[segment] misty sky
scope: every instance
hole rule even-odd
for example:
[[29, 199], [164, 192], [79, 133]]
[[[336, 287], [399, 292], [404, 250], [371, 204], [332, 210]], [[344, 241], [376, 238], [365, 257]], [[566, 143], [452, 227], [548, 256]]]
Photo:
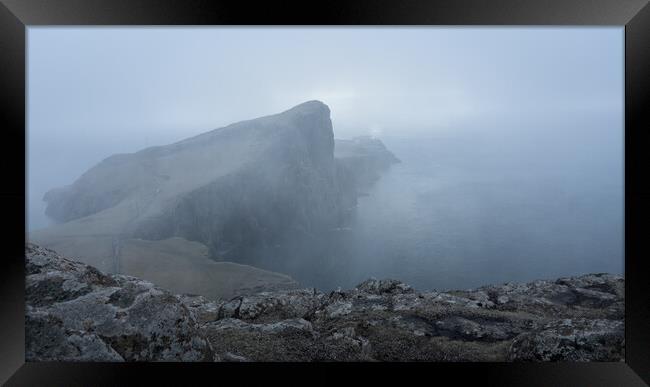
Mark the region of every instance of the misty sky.
[[564, 121], [563, 129], [572, 117], [606, 117], [614, 132], [623, 130], [623, 69], [624, 31], [622, 27], [592, 28], [123, 28], [62, 28], [32, 27], [28, 29], [28, 219], [30, 230], [46, 225], [41, 197], [51, 188], [72, 183], [80, 174], [111, 154], [133, 152], [148, 146], [166, 144], [244, 119], [280, 112], [307, 100], [318, 99], [330, 106], [336, 138], [368, 134], [384, 137], [414, 137], [457, 132], [469, 128], [488, 131], [500, 126], [525, 133], [528, 123]]

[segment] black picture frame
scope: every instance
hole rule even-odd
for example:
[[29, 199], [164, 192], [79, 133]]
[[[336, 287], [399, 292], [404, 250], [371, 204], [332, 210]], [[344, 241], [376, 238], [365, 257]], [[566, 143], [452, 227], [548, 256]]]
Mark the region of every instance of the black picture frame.
[[[646, 109], [650, 101], [650, 8], [645, 0], [564, 0], [560, 1], [482, 0], [433, 1], [419, 0], [372, 0], [313, 2], [268, 2], [177, 0], [2, 0], [0, 7], [0, 55], [2, 150], [0, 157], [4, 182], [0, 192], [4, 229], [2, 248], [3, 265], [0, 271], [0, 381], [12, 385], [119, 385], [158, 381], [163, 384], [189, 384], [188, 379], [202, 377], [211, 385], [226, 381], [224, 374], [248, 383], [256, 379], [265, 382], [279, 381], [301, 383], [326, 382], [335, 383], [350, 382], [349, 376], [342, 376], [341, 371], [358, 370], [364, 380], [374, 379], [416, 383], [416, 378], [436, 384], [450, 376], [455, 384], [469, 381], [486, 385], [569, 386], [641, 386], [650, 383], [650, 298], [648, 261], [650, 257], [645, 228], [650, 215], [646, 150], [650, 149]], [[117, 363], [25, 363], [24, 333], [24, 265], [26, 184], [25, 180], [26, 94], [26, 28], [45, 25], [411, 25], [572, 25], [625, 26], [625, 309], [625, 363], [497, 363], [307, 364]]]

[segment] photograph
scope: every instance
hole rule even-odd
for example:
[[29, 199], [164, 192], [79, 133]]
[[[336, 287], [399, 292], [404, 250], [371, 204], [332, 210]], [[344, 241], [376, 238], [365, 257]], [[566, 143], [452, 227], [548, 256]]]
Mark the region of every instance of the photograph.
[[25, 219], [25, 361], [33, 362], [625, 362], [625, 26], [46, 26], [26, 28]]

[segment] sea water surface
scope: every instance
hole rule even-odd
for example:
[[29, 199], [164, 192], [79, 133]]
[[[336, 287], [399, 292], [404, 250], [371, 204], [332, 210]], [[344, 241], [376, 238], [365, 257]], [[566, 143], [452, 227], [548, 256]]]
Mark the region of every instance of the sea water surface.
[[301, 263], [284, 269], [303, 285], [328, 290], [353, 287], [369, 277], [398, 279], [418, 289], [465, 289], [493, 283], [520, 282], [599, 272], [622, 274], [624, 266], [623, 235], [624, 182], [623, 177], [623, 132], [619, 121], [603, 119], [589, 122], [577, 121], [547, 127], [542, 123], [529, 125], [524, 129], [494, 129], [448, 131], [443, 134], [402, 137], [385, 137], [381, 140], [402, 162], [393, 166], [359, 200], [352, 223], [324, 237], [322, 246], [312, 246], [309, 259], [301, 258]]

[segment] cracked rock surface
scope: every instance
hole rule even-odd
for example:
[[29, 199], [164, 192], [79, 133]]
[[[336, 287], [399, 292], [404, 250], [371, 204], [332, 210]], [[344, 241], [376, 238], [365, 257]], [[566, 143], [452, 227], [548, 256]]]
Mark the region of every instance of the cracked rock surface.
[[106, 275], [90, 266], [69, 260], [50, 250], [29, 243], [26, 247], [26, 349], [28, 361], [56, 360], [89, 361], [618, 361], [624, 360], [624, 277], [607, 274], [594, 274], [521, 284], [491, 285], [472, 290], [441, 292], [418, 292], [400, 281], [370, 279], [350, 290], [325, 293], [312, 289], [302, 289], [262, 292], [249, 296], [212, 300], [196, 295], [174, 295], [138, 278], [121, 275]]
[[201, 328], [189, 309], [178, 297], [156, 287], [152, 284], [134, 277], [119, 275], [105, 275], [90, 266], [63, 258], [51, 250], [28, 244], [26, 251], [26, 360], [31, 361], [58, 360], [73, 361], [214, 361], [214, 353]]

